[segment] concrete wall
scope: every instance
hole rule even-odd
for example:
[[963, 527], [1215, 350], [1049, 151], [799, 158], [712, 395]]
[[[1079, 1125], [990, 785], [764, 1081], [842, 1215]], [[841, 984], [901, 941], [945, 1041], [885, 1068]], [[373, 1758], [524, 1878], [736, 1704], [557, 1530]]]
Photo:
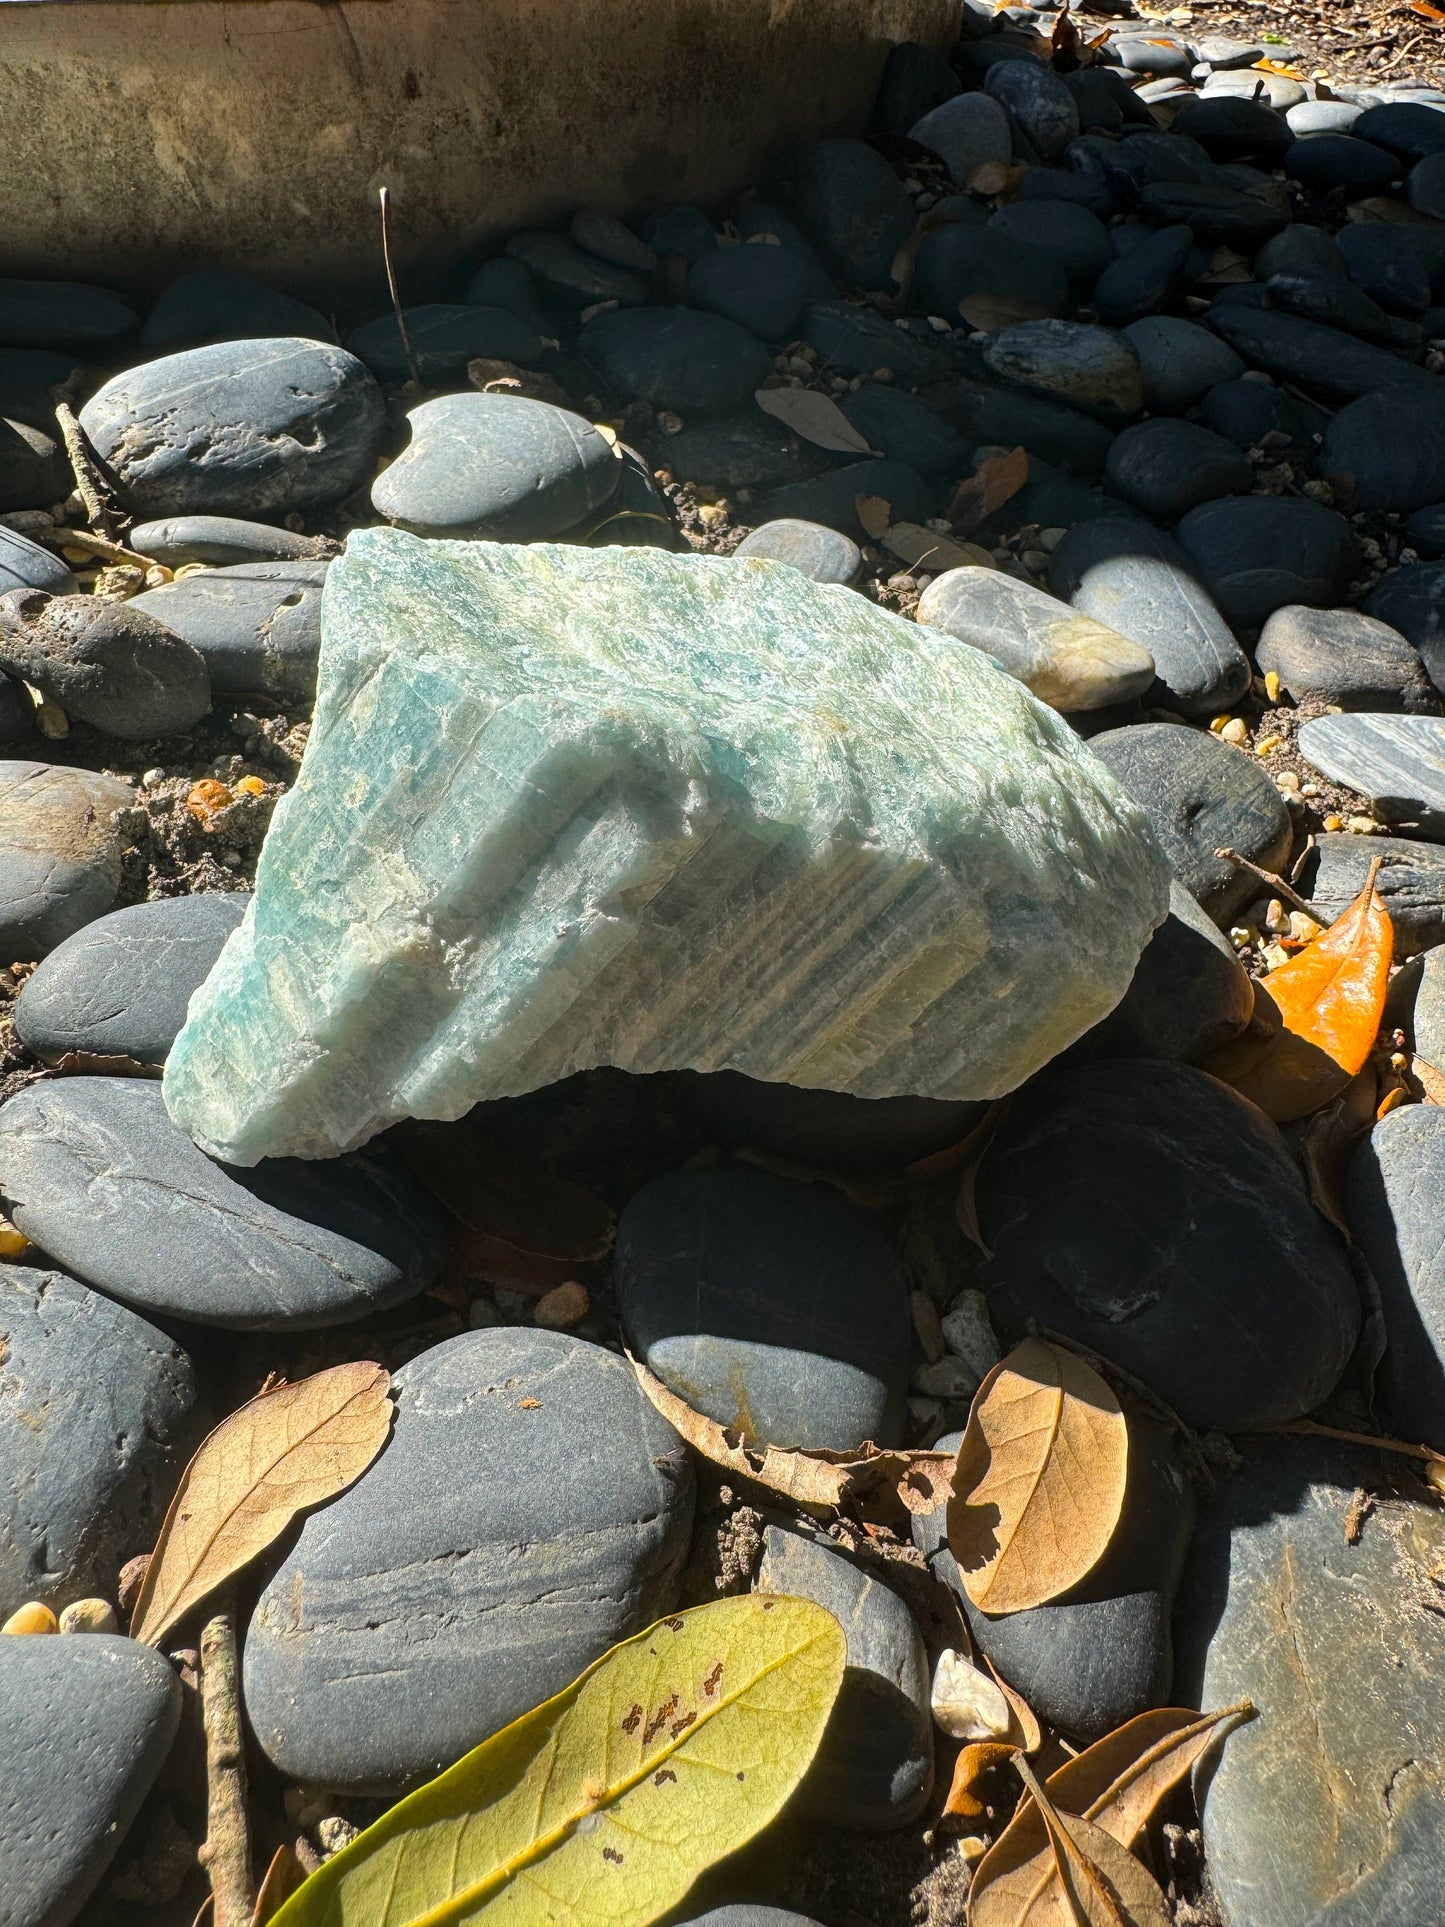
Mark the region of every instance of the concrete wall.
[[88, 279], [141, 291], [186, 268], [219, 263], [254, 271], [303, 295], [381, 298], [376, 187], [389, 184], [406, 299], [424, 293], [429, 270], [475, 242], [590, 202], [623, 213], [678, 200], [716, 201], [746, 184], [779, 140], [861, 128], [890, 44], [908, 38], [949, 43], [954, 0], [150, 0], [149, 5], [43, 0], [0, 7], [0, 176], [4, 209], [0, 273]]

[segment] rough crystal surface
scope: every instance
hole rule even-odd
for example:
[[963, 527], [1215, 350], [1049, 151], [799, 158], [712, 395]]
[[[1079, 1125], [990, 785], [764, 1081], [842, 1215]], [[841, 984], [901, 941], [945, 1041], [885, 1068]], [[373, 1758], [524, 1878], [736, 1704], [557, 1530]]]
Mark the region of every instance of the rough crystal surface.
[[406, 1115], [453, 1119], [480, 1100], [521, 1093], [586, 1067], [736, 1069], [756, 1078], [877, 1096], [990, 1097], [1011, 1089], [1115, 1006], [1167, 901], [1168, 870], [1142, 814], [1062, 721], [975, 651], [772, 561], [536, 545], [428, 542], [393, 529], [359, 531], [327, 576], [317, 714], [297, 785], [278, 807], [258, 870], [255, 901], [199, 993], [168, 1062], [164, 1090], [174, 1118], [214, 1155], [244, 1165], [272, 1155], [332, 1156]]

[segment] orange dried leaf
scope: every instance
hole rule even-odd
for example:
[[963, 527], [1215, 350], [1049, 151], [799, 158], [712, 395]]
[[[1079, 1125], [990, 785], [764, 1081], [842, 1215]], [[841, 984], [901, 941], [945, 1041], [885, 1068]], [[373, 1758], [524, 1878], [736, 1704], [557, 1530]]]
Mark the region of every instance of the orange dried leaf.
[[1267, 58], [1263, 58], [1253, 64], [1251, 71], [1259, 71], [1270, 75], [1303, 82], [1304, 75], [1294, 68], [1285, 64], [1275, 62]]
[[1235, 1087], [1279, 1123], [1307, 1116], [1341, 1092], [1364, 1066], [1377, 1037], [1383, 1012], [1394, 942], [1392, 921], [1374, 885], [1377, 862], [1364, 889], [1343, 914], [1296, 956], [1255, 987], [1257, 1002], [1278, 1018], [1279, 1028], [1261, 1040], [1256, 1027], [1212, 1055], [1203, 1067]]
[[965, 478], [956, 486], [947, 509], [948, 518], [958, 532], [967, 532], [978, 526], [1001, 508], [1027, 484], [1030, 470], [1029, 456], [1024, 448], [1018, 447], [1010, 451], [982, 458], [971, 476]]
[[1038, 1717], [1022, 1694], [1000, 1675], [993, 1663], [985, 1656], [984, 1663], [1008, 1704], [1011, 1716], [1011, 1724], [1007, 1737], [1008, 1741], [1026, 1754], [1035, 1754], [1042, 1745], [1043, 1735]]
[[945, 1815], [968, 1822], [985, 1817], [987, 1806], [979, 1791], [980, 1783], [1000, 1765], [1016, 1756], [1018, 1749], [1008, 1741], [985, 1741], [970, 1743], [962, 1748], [955, 1763], [951, 1785], [943, 1809]]
[[1429, 0], [1409, 0], [1410, 9], [1419, 15], [1437, 24], [1445, 24], [1445, 12], [1433, 5], [1429, 4]]
[[1008, 1614], [1042, 1604], [1070, 1589], [1092, 1570], [1108, 1546], [1122, 1509], [1128, 1469], [1128, 1427], [1111, 1387], [1090, 1366], [1058, 1345], [1031, 1338], [1018, 1346], [986, 1376], [975, 1398], [960, 1448], [947, 1519], [947, 1537], [969, 1598], [984, 1612]]

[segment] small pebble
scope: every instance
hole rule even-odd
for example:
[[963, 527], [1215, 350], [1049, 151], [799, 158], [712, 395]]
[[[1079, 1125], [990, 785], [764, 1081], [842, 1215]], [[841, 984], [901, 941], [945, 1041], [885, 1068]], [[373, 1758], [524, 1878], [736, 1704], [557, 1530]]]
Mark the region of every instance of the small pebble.
[[316, 1825], [317, 1838], [325, 1857], [329, 1858], [340, 1852], [356, 1838], [360, 1829], [342, 1817], [334, 1815], [320, 1819]]
[[931, 1704], [934, 1721], [944, 1733], [963, 1742], [1002, 1738], [1009, 1732], [1012, 1716], [1007, 1700], [994, 1680], [954, 1649], [945, 1649], [940, 1655], [932, 1679]]
[[59, 1616], [58, 1629], [61, 1634], [114, 1634], [119, 1630], [116, 1612], [106, 1600], [99, 1598], [86, 1598], [67, 1605]]
[[545, 1329], [566, 1330], [576, 1325], [590, 1310], [590, 1296], [586, 1287], [578, 1281], [567, 1281], [547, 1292], [537, 1301], [534, 1312], [535, 1323]]
[[18, 1608], [0, 1627], [0, 1634], [54, 1634], [59, 1630], [58, 1621], [49, 1607], [40, 1602], [27, 1602]]

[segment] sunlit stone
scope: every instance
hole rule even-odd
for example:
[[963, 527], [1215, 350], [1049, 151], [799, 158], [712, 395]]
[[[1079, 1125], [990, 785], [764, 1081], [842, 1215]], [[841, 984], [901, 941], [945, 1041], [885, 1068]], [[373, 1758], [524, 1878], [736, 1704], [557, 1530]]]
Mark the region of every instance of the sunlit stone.
[[406, 1115], [453, 1119], [480, 1100], [522, 1093], [585, 1067], [736, 1069], [757, 1078], [876, 1095], [987, 1098], [1011, 1089], [1114, 1007], [1167, 900], [1168, 871], [1138, 809], [1060, 719], [972, 650], [778, 563], [655, 551], [435, 542], [380, 528], [356, 533], [328, 576], [316, 717], [297, 786], [275, 811], [249, 912], [196, 998], [168, 1063], [164, 1091], [174, 1118], [213, 1154], [243, 1165], [273, 1155], [331, 1156]]

